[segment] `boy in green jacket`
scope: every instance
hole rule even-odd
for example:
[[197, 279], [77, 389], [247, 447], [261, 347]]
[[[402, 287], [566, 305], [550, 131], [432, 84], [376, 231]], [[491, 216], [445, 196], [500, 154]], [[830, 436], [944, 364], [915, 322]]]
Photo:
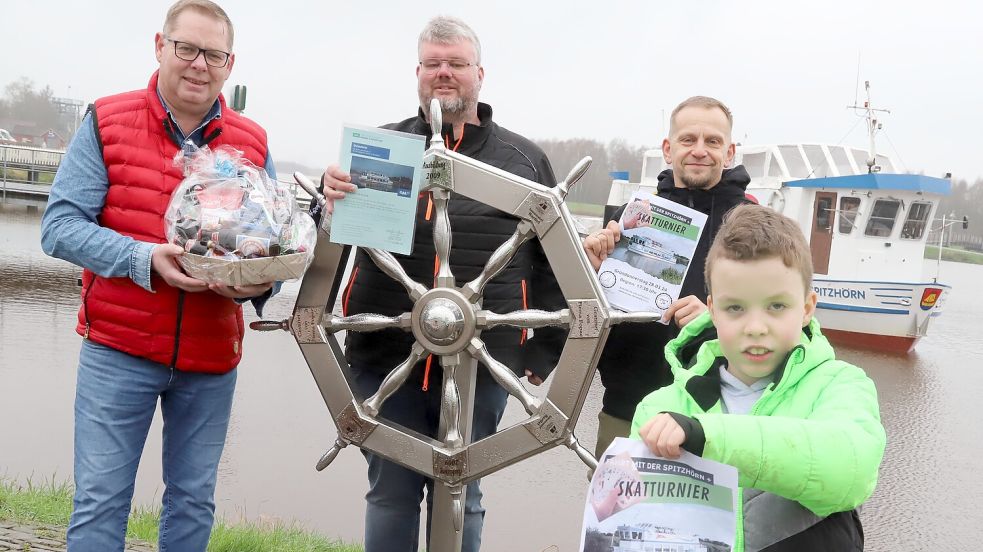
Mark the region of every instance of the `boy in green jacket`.
[[856, 508], [872, 494], [886, 443], [874, 385], [861, 369], [837, 359], [813, 316], [818, 299], [812, 287], [811, 253], [797, 224], [783, 215], [757, 205], [743, 205], [730, 212], [708, 254], [705, 273], [709, 312], [690, 322], [665, 349], [675, 382], [648, 395], [638, 406], [632, 424], [632, 437], [642, 439], [655, 455], [678, 459], [681, 450], [737, 467], [742, 488], [735, 551], [797, 552], [863, 550], [863, 532]]

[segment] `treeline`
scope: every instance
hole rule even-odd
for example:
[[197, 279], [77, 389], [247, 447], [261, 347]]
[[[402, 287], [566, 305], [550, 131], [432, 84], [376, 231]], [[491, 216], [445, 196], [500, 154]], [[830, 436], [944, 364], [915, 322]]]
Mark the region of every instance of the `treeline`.
[[[940, 218], [944, 212], [947, 216], [953, 214], [960, 219], [965, 215], [969, 220], [969, 227], [964, 231], [960, 225], [952, 226], [947, 232], [951, 231], [957, 234], [968, 234], [974, 236], [983, 236], [983, 178], [977, 178], [971, 186], [966, 179], [953, 180], [951, 194], [942, 199], [937, 217]], [[936, 221], [932, 228], [937, 226], [940, 221]]]
[[[7, 85], [4, 89], [4, 95], [0, 99], [0, 126], [5, 125], [25, 124], [43, 130], [53, 130], [61, 135], [67, 143], [74, 131], [74, 111], [70, 113], [63, 112], [53, 100], [54, 96], [53, 91], [50, 86], [38, 88], [33, 81], [24, 76], [20, 79]], [[11, 127], [7, 130], [13, 131]]]
[[558, 180], [562, 180], [575, 165], [585, 156], [592, 156], [592, 163], [588, 171], [569, 194], [567, 201], [577, 203], [586, 203], [602, 206], [606, 204], [612, 180], [611, 172], [629, 172], [629, 180], [637, 183], [640, 179], [644, 152], [652, 148], [644, 146], [634, 146], [621, 139], [616, 139], [606, 143], [584, 138], [562, 140], [552, 139], [534, 141], [546, 152]]

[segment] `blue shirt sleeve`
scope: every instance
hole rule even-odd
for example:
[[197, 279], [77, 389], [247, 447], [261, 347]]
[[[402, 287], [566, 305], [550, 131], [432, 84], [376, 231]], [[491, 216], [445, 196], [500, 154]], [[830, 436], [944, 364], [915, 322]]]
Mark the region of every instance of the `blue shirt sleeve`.
[[100, 225], [97, 218], [104, 207], [109, 186], [108, 177], [91, 115], [87, 115], [66, 151], [52, 184], [47, 207], [42, 218], [41, 233], [41, 245], [45, 253], [90, 270], [103, 277], [128, 277], [143, 288], [151, 292], [150, 268], [151, 254], [155, 244], [135, 240]]

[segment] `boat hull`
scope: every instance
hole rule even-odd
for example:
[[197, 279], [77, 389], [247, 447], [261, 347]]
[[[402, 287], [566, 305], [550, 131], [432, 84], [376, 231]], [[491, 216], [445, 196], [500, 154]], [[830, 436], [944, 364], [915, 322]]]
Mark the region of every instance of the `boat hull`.
[[909, 352], [927, 332], [932, 319], [940, 315], [950, 287], [944, 284], [932, 283], [913, 283], [827, 279], [816, 277], [813, 284], [818, 297], [816, 314], [824, 333], [833, 343], [852, 347], [902, 353]]

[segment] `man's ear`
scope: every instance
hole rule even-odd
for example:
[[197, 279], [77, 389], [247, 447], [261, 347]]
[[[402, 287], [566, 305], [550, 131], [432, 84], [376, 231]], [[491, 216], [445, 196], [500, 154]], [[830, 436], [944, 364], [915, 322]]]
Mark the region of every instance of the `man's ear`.
[[733, 167], [733, 163], [736, 152], [736, 145], [732, 142], [728, 144], [726, 159], [724, 165], [725, 168]]
[[671, 153], [670, 142], [668, 138], [664, 138], [662, 145], [662, 149], [664, 160], [666, 164], [672, 164]]

